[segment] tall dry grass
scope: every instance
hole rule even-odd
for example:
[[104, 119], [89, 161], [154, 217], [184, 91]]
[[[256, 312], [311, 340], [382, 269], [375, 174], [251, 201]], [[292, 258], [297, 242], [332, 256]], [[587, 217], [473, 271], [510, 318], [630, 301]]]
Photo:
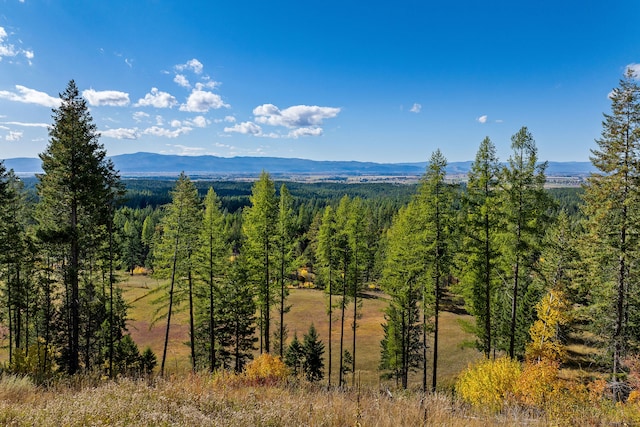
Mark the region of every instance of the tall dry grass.
[[529, 413], [516, 407], [507, 407], [500, 414], [490, 415], [477, 412], [451, 396], [444, 394], [425, 395], [409, 392], [398, 392], [391, 394], [374, 389], [329, 390], [303, 382], [287, 382], [269, 386], [249, 385], [232, 375], [219, 375], [195, 374], [151, 381], [124, 379], [80, 388], [68, 385], [57, 385], [45, 390], [26, 383], [16, 387], [14, 380], [0, 380], [0, 425], [31, 426], [101, 426], [359, 426], [425, 426], [598, 425], [634, 421], [622, 412], [590, 411], [586, 408], [568, 408], [561, 418], [550, 420], [542, 413]]

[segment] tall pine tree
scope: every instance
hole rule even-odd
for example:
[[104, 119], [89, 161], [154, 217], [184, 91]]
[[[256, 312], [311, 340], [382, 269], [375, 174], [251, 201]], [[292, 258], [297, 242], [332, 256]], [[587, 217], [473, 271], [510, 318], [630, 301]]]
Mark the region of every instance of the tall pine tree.
[[105, 235], [99, 232], [107, 223], [113, 211], [111, 207], [121, 188], [118, 175], [111, 161], [106, 159], [106, 152], [100, 140], [85, 100], [81, 97], [73, 79], [60, 96], [60, 106], [53, 110], [53, 123], [49, 131], [49, 144], [41, 156], [43, 173], [38, 175], [39, 182], [37, 188], [40, 201], [38, 206], [40, 235], [46, 242], [58, 242], [64, 250], [65, 261], [61, 264], [66, 292], [68, 328], [66, 329], [67, 341], [64, 364], [70, 374], [76, 373], [80, 367], [79, 361], [81, 320], [80, 305], [81, 275], [88, 267], [85, 262], [91, 257], [100, 241], [104, 241]]
[[637, 81], [638, 76], [629, 68], [618, 86], [610, 93], [611, 113], [604, 115], [601, 137], [596, 142], [598, 148], [592, 150], [591, 161], [598, 171], [591, 174], [585, 188], [584, 201], [584, 213], [587, 217], [588, 246], [584, 255], [590, 262], [593, 282], [591, 288], [601, 291], [594, 295], [601, 308], [595, 315], [597, 327], [607, 337], [611, 352], [611, 368], [614, 380], [621, 371], [621, 361], [630, 346], [637, 348], [640, 337], [629, 327], [640, 316], [634, 302], [640, 291], [637, 286], [639, 253], [638, 248], [638, 215], [640, 167], [640, 88]]
[[168, 295], [161, 297], [161, 301], [166, 302], [167, 312], [167, 320], [161, 367], [161, 376], [164, 372], [172, 315], [175, 306], [179, 306], [186, 298], [188, 302], [189, 315], [191, 356], [192, 368], [196, 367], [195, 334], [193, 291], [193, 275], [195, 271], [195, 252], [198, 247], [198, 241], [201, 224], [200, 204], [197, 189], [193, 183], [185, 174], [181, 173], [172, 192], [172, 201], [166, 208], [166, 213], [161, 222], [162, 233], [159, 244], [155, 247], [156, 268], [154, 272], [158, 278], [169, 278]]
[[270, 313], [274, 299], [274, 276], [274, 250], [277, 233], [278, 201], [275, 191], [275, 186], [268, 173], [263, 171], [258, 181], [254, 184], [250, 198], [251, 205], [243, 212], [243, 229], [245, 237], [245, 253], [255, 287], [259, 312], [260, 340], [260, 353], [270, 352]]
[[512, 154], [502, 172], [502, 213], [504, 221], [503, 248], [506, 276], [510, 283], [506, 284], [505, 294], [510, 296], [502, 301], [503, 349], [507, 350], [510, 357], [523, 356], [529, 328], [535, 317], [534, 306], [542, 295], [535, 295], [535, 289], [530, 287], [533, 269], [539, 258], [542, 238], [550, 221], [549, 212], [552, 202], [544, 188], [546, 163], [538, 163], [537, 150], [533, 137], [526, 127], [522, 127], [512, 138]]
[[468, 175], [467, 191], [463, 196], [462, 212], [463, 242], [458, 258], [461, 272], [461, 288], [470, 312], [474, 315], [476, 321], [475, 332], [479, 340], [478, 345], [488, 359], [494, 344], [495, 314], [496, 310], [495, 301], [500, 276], [498, 263], [500, 255], [498, 240], [501, 224], [499, 188], [499, 179], [500, 167], [494, 145], [488, 137], [482, 141]]

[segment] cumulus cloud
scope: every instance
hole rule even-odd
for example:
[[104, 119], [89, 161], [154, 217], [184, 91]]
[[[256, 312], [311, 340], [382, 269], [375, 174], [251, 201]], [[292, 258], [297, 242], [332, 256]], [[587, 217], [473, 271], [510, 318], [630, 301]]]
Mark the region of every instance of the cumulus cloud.
[[118, 106], [123, 107], [129, 105], [129, 94], [124, 92], [112, 90], [101, 91], [97, 91], [93, 89], [87, 89], [82, 92], [82, 96], [93, 106]]
[[311, 136], [320, 136], [323, 132], [322, 128], [316, 127], [303, 127], [305, 128], [300, 128], [290, 131], [287, 137], [297, 139], [298, 137]]
[[205, 128], [210, 122], [203, 116], [197, 116], [188, 122], [193, 126], [201, 128]]
[[479, 123], [483, 124], [487, 122], [488, 116], [486, 115], [482, 115], [476, 119]]
[[14, 142], [12, 141], [17, 141], [21, 140], [23, 136], [23, 132], [19, 131], [9, 131], [9, 133], [6, 137], [6, 140], [9, 141]]
[[212, 80], [206, 80], [208, 81], [200, 82], [196, 83], [195, 86], [196, 90], [202, 90], [206, 88], [210, 89], [214, 89], [221, 84]]
[[0, 98], [7, 99], [11, 101], [34, 104], [52, 108], [56, 108], [60, 106], [61, 100], [58, 98], [53, 97], [43, 92], [28, 88], [17, 84], [15, 87], [17, 89], [18, 93], [7, 91], [0, 91]]
[[211, 109], [218, 109], [224, 107], [229, 108], [229, 105], [224, 103], [219, 95], [212, 93], [212, 92], [194, 89], [188, 98], [186, 103], [180, 106], [180, 111], [195, 112], [201, 112], [199, 113], [207, 112]]
[[236, 133], [254, 135], [258, 136], [262, 134], [262, 130], [261, 127], [252, 122], [243, 122], [235, 125], [231, 127], [225, 127], [223, 132], [232, 133]]
[[138, 107], [144, 107], [149, 106], [157, 108], [171, 108], [177, 105], [178, 103], [177, 99], [169, 93], [160, 91], [157, 88], [153, 87], [150, 92], [146, 94], [144, 98], [139, 99], [137, 103], [133, 106]]
[[8, 41], [9, 37], [4, 27], [0, 27], [0, 61], [2, 61], [3, 57], [16, 57], [20, 55], [24, 56], [28, 61], [31, 66], [31, 60], [35, 56], [33, 50], [27, 50], [17, 47], [13, 44]]
[[184, 63], [186, 64], [180, 64], [175, 66], [176, 70], [180, 71], [181, 72], [186, 70], [190, 70], [192, 71], [196, 74], [201, 74], [203, 70], [203, 64], [198, 60], [194, 58]]
[[418, 103], [414, 103], [410, 110], [408, 111], [415, 113], [420, 113], [422, 108], [422, 105]]
[[171, 138], [175, 138], [188, 133], [193, 129], [189, 127], [181, 127], [174, 130], [171, 130], [157, 126], [153, 126], [148, 128], [143, 131], [143, 134], [161, 137]]
[[121, 139], [135, 140], [139, 138], [139, 133], [137, 128], [119, 128], [117, 129], [110, 129], [101, 131], [101, 135], [105, 137], [117, 139], [123, 140]]
[[230, 123], [234, 123], [236, 122], [236, 118], [233, 116], [225, 116], [223, 120], [226, 122]]
[[176, 76], [174, 78], [174, 82], [181, 86], [186, 88], [190, 88], [191, 86], [188, 79], [183, 75], [181, 74], [176, 74]]
[[140, 111], [136, 111], [138, 112], [134, 112], [132, 116], [133, 120], [138, 123], [145, 119], [150, 117], [151, 116], [147, 113]]
[[336, 117], [341, 110], [340, 108], [300, 105], [294, 106], [281, 110], [273, 104], [264, 104], [255, 108], [253, 112], [256, 118], [256, 122], [276, 126], [283, 126], [289, 128], [316, 127], [322, 124], [325, 119]]
[[635, 79], [640, 79], [640, 64], [632, 63], [626, 66], [627, 71], [630, 71]]

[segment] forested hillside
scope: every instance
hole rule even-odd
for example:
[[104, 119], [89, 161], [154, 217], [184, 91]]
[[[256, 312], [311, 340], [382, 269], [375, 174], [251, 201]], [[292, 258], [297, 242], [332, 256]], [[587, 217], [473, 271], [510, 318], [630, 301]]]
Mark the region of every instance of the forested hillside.
[[[419, 375], [421, 392], [439, 392], [438, 367], [451, 355], [441, 352], [441, 321], [444, 311], [460, 310], [473, 316], [465, 325], [484, 361], [460, 374], [455, 391], [466, 402], [500, 411], [508, 395], [525, 407], [543, 407], [550, 397], [586, 392], [594, 378], [602, 380], [600, 397], [621, 401], [637, 399], [639, 391], [637, 252], [640, 157], [640, 87], [629, 73], [611, 94], [612, 112], [605, 115], [602, 134], [592, 155], [595, 171], [582, 189], [545, 189], [547, 165], [538, 158], [534, 135], [524, 126], [512, 136], [509, 159], [499, 159], [490, 137], [481, 141], [464, 186], [445, 180], [447, 161], [440, 149], [434, 152], [418, 185], [275, 182], [265, 170], [255, 182], [195, 181], [183, 172], [177, 180], [121, 179], [99, 141], [90, 113], [72, 80], [60, 98], [46, 151], [41, 154], [43, 173], [33, 182], [24, 182], [0, 165], [1, 316], [7, 359], [2, 372], [25, 374], [42, 383], [61, 377], [98, 372], [106, 377], [165, 375], [169, 336], [178, 313], [188, 325], [189, 366], [195, 371], [247, 373], [269, 353], [266, 370], [282, 363], [281, 378], [294, 371], [308, 382], [340, 387], [356, 386], [359, 367], [363, 300], [382, 292], [386, 299], [379, 358], [380, 380], [408, 389], [410, 376]], [[160, 285], [150, 291], [156, 307], [154, 321], [164, 329], [164, 352], [140, 351], [126, 328], [129, 310], [117, 281], [135, 274], [151, 275]], [[291, 288], [308, 287], [324, 294], [324, 317], [313, 320], [328, 327], [328, 343], [322, 342], [313, 324], [300, 339], [289, 320]], [[580, 378], [570, 378], [568, 370], [580, 366]], [[500, 381], [505, 390], [492, 389]]]

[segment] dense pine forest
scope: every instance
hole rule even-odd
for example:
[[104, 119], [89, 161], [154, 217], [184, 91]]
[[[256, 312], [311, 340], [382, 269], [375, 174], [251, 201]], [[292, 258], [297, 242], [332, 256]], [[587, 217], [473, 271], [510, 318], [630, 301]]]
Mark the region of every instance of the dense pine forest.
[[[582, 188], [545, 189], [546, 163], [538, 158], [534, 134], [524, 126], [512, 136], [510, 157], [500, 160], [489, 136], [481, 142], [466, 181], [452, 184], [444, 173], [448, 161], [440, 150], [435, 150], [418, 185], [275, 182], [266, 170], [253, 182], [213, 182], [181, 174], [177, 179], [122, 179], [109, 161], [86, 104], [72, 80], [61, 95], [62, 104], [54, 111], [47, 149], [40, 154], [43, 172], [34, 179], [21, 179], [0, 164], [0, 320], [6, 354], [2, 375], [21, 375], [42, 386], [84, 375], [111, 378], [166, 378], [167, 350], [178, 313], [188, 322], [189, 366], [198, 378], [248, 378], [262, 378], [262, 385], [293, 380], [344, 391], [357, 389], [363, 302], [384, 294], [385, 307], [379, 351], [378, 380], [389, 390], [413, 389], [417, 393], [451, 393], [463, 404], [494, 415], [511, 406], [553, 415], [551, 401], [565, 399], [573, 407], [620, 408], [640, 401], [638, 250], [640, 155], [640, 86], [629, 71], [611, 93], [611, 111], [605, 114], [601, 134], [590, 155], [596, 169]], [[149, 290], [155, 306], [154, 323], [164, 328], [163, 352], [138, 347], [128, 331], [130, 303], [125, 301], [120, 284], [141, 273], [154, 278], [161, 285]], [[453, 310], [470, 315], [462, 327], [475, 338], [466, 344], [477, 348], [479, 360], [457, 376], [454, 387], [438, 384], [438, 371], [449, 356], [440, 349], [442, 314]], [[324, 318], [315, 318], [305, 332], [289, 321], [291, 290], [306, 287], [322, 295]], [[314, 326], [327, 324], [329, 340], [324, 343]], [[576, 344], [591, 349], [582, 355], [575, 351]]]

